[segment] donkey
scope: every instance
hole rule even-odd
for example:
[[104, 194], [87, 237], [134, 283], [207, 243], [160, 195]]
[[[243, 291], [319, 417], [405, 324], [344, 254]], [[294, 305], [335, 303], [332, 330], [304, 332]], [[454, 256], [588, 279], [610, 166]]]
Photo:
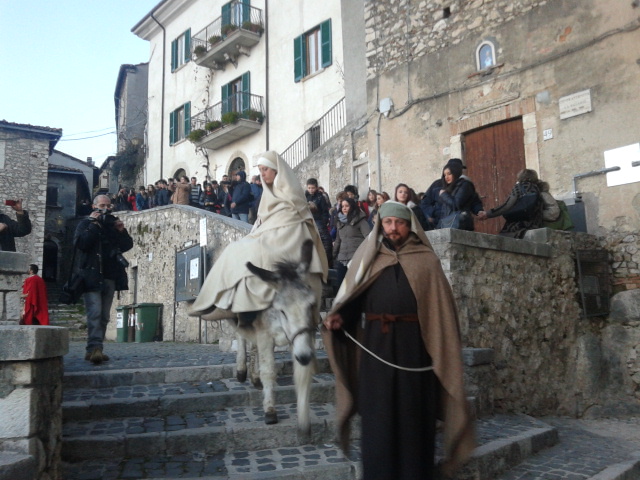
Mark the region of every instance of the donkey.
[[254, 384], [261, 383], [263, 388], [263, 406], [266, 424], [276, 424], [278, 420], [275, 404], [275, 394], [276, 376], [274, 352], [274, 346], [289, 345], [294, 362], [294, 380], [297, 399], [298, 431], [301, 438], [308, 439], [310, 435], [309, 403], [312, 378], [314, 373], [316, 356], [314, 338], [316, 329], [317, 305], [316, 294], [306, 281], [312, 257], [313, 243], [310, 239], [302, 244], [300, 263], [282, 262], [277, 264], [273, 272], [254, 266], [251, 262], [247, 262], [247, 268], [256, 276], [273, 286], [276, 292], [275, 296], [270, 307], [260, 312], [250, 326], [238, 326], [237, 321], [230, 321], [236, 328], [238, 335], [237, 366], [237, 379], [243, 383], [247, 378], [246, 341], [253, 343], [257, 348], [257, 362], [259, 366], [259, 380], [252, 378]]

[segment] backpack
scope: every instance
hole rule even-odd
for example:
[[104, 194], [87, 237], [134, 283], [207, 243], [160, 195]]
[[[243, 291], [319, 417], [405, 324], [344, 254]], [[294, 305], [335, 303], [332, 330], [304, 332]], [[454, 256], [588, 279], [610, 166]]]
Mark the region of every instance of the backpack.
[[557, 203], [560, 209], [560, 213], [559, 218], [554, 221], [543, 221], [543, 227], [558, 230], [570, 230], [574, 228], [574, 225], [569, 214], [568, 209], [565, 202], [560, 200], [556, 200]]

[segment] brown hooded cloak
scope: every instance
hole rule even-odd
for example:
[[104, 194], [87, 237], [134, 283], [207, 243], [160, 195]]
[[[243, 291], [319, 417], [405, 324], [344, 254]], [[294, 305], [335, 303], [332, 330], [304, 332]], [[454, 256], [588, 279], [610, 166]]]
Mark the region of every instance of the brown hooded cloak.
[[[441, 386], [439, 404], [441, 419], [444, 423], [445, 473], [450, 473], [467, 459], [475, 447], [475, 435], [463, 385], [463, 370], [457, 310], [450, 286], [445, 276], [438, 258], [414, 215], [412, 214], [412, 232], [406, 243], [396, 251], [384, 247], [381, 221], [377, 219], [373, 230], [356, 252], [336, 298], [330, 314], [349, 310], [347, 305], [365, 292], [386, 268], [399, 263], [405, 273], [417, 302], [417, 311], [423, 344], [432, 360], [435, 373]], [[361, 353], [353, 342], [346, 338], [342, 330], [329, 331], [323, 327], [323, 336], [333, 370], [336, 376], [336, 419], [338, 431], [343, 448], [348, 452], [349, 432], [349, 421], [356, 412], [356, 397], [358, 390], [358, 366]], [[358, 339], [361, 322], [345, 322], [345, 327], [352, 325], [350, 334]]]

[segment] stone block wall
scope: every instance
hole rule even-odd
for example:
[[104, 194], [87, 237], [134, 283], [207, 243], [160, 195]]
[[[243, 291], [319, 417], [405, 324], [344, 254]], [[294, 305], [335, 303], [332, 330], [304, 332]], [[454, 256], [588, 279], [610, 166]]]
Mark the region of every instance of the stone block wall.
[[205, 328], [208, 342], [216, 341], [219, 337], [219, 323], [199, 322], [198, 317], [190, 317], [186, 314], [192, 302], [176, 302], [174, 294], [176, 252], [200, 243], [201, 227], [201, 219], [206, 219], [206, 262], [209, 269], [228, 244], [242, 238], [250, 231], [252, 225], [192, 207], [172, 205], [138, 212], [117, 212], [133, 239], [134, 245], [132, 250], [124, 254], [130, 263], [129, 272], [129, 290], [120, 293], [120, 298], [114, 298], [111, 320], [107, 332], [107, 338], [112, 340], [116, 338], [115, 308], [120, 305], [128, 305], [136, 303], [159, 303], [164, 306], [161, 310], [162, 320], [163, 340], [168, 341], [205, 342]]
[[4, 454], [14, 454], [19, 459], [21, 454], [34, 458], [36, 475], [31, 478], [42, 480], [56, 480], [61, 477], [59, 472], [62, 435], [62, 395], [63, 357], [68, 351], [68, 329], [59, 327], [29, 326], [0, 326], [0, 451]]
[[[459, 307], [463, 344], [474, 348], [492, 348], [495, 352], [496, 383], [493, 394], [497, 410], [527, 413], [535, 415], [564, 414], [580, 416], [599, 415], [613, 411], [640, 412], [637, 353], [640, 348], [640, 339], [630, 331], [629, 320], [615, 322], [605, 317], [584, 318], [581, 313], [576, 278], [575, 251], [579, 249], [599, 249], [598, 238], [587, 234], [574, 234], [543, 229], [530, 232], [526, 241], [454, 230], [439, 230], [428, 233], [450, 282]], [[612, 336], [620, 336], [627, 332], [618, 350], [612, 349]]]
[[[16, 216], [15, 211], [10, 207], [4, 205], [4, 199], [23, 199], [23, 208], [28, 211], [32, 224], [32, 231], [29, 235], [16, 239], [16, 251], [27, 254], [29, 258], [28, 263], [35, 263], [42, 267], [42, 258], [44, 235], [49, 149], [49, 139], [23, 132], [18, 133], [0, 128], [0, 149], [4, 150], [4, 163], [0, 162], [0, 183], [2, 187], [0, 198], [0, 211], [15, 220]], [[7, 314], [9, 318], [18, 319], [20, 310], [19, 294], [8, 294], [7, 299]]]
[[534, 8], [547, 4], [549, 0], [472, 0], [454, 0], [445, 2], [441, 0], [387, 0], [365, 2], [365, 35], [367, 62], [367, 77], [371, 78], [425, 55], [459, 43], [468, 35], [506, 23]]

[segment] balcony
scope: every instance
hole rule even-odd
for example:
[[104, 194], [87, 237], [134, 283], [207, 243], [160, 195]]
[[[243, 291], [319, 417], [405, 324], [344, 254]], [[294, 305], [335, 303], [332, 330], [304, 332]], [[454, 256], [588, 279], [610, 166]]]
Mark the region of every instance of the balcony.
[[215, 69], [223, 69], [227, 62], [236, 63], [239, 54], [249, 55], [250, 49], [259, 42], [264, 29], [262, 10], [250, 6], [238, 1], [239, 2], [231, 2], [229, 9], [224, 11], [222, 16], [218, 18], [204, 29], [191, 37], [192, 58], [197, 65]]
[[230, 97], [191, 117], [191, 131], [189, 138], [196, 146], [216, 150], [254, 133], [260, 130], [264, 117], [263, 97], [244, 92], [231, 95]]

